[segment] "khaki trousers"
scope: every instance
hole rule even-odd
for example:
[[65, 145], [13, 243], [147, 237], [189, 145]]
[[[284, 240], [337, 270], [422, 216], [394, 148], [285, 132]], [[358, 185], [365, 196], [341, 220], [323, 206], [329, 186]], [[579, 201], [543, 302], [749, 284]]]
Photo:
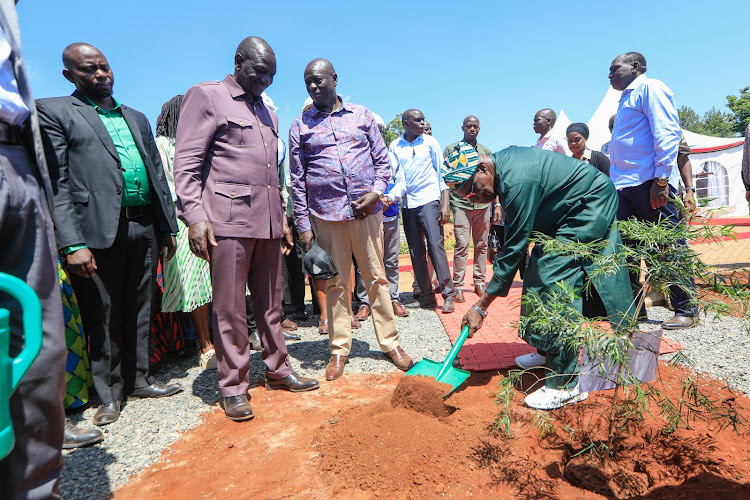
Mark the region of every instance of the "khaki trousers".
[[342, 221], [328, 221], [311, 217], [316, 233], [317, 244], [330, 255], [339, 273], [335, 278], [326, 281], [326, 297], [329, 322], [329, 346], [332, 354], [348, 356], [351, 350], [352, 338], [351, 323], [348, 310], [349, 294], [349, 287], [352, 265], [352, 254], [356, 260], [362, 276], [370, 303], [375, 333], [382, 352], [389, 352], [399, 346], [399, 339], [383, 262], [383, 230], [382, 213], [367, 216], [361, 219]]
[[453, 282], [455, 288], [463, 287], [467, 263], [470, 238], [473, 237], [474, 247], [473, 279], [475, 285], [480, 284], [484, 285], [486, 280], [486, 273], [489, 229], [490, 225], [490, 207], [483, 209], [471, 210], [453, 206], [455, 239]]

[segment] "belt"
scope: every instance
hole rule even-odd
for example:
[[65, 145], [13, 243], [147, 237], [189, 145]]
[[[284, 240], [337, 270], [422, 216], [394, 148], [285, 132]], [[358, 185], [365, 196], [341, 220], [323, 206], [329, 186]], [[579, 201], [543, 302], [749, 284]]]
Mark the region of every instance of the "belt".
[[127, 219], [135, 219], [143, 217], [151, 213], [151, 205], [145, 205], [143, 206], [135, 206], [125, 207], [121, 208], [121, 212], [120, 216]]
[[19, 145], [23, 144], [22, 139], [22, 128], [17, 126], [13, 126], [3, 122], [0, 122], [0, 144], [9, 145]]

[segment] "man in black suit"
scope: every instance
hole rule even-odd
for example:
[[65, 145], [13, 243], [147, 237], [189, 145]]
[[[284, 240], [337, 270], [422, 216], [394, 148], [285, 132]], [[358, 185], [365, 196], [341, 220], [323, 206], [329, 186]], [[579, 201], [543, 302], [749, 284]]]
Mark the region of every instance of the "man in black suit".
[[57, 245], [64, 253], [78, 299], [85, 331], [89, 337], [91, 365], [94, 386], [102, 404], [94, 415], [94, 424], [107, 425], [119, 418], [122, 397], [158, 397], [172, 395], [181, 389], [180, 384], [159, 384], [149, 378], [149, 328], [158, 251], [167, 247], [167, 260], [174, 252], [174, 235], [177, 231], [175, 214], [160, 159], [147, 118], [141, 113], [121, 104], [112, 96], [113, 74], [105, 56], [91, 45], [76, 42], [63, 51], [64, 76], [77, 87], [72, 96], [37, 100], [37, 104], [47, 161], [55, 189], [55, 230]]

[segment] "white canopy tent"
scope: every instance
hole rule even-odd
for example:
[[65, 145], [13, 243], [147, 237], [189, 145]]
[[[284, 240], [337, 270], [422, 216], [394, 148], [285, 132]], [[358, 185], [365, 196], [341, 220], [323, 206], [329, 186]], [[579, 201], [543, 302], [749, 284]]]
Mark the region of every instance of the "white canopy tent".
[[[718, 210], [720, 215], [729, 216], [743, 216], [749, 213], [748, 204], [745, 200], [745, 191], [741, 176], [741, 163], [744, 138], [721, 138], [702, 135], [683, 130], [686, 140], [692, 151], [690, 158], [693, 169], [693, 180], [698, 198], [707, 199], [707, 207]], [[587, 124], [591, 133], [586, 145], [591, 149], [599, 151], [604, 143], [610, 140], [611, 136], [608, 127], [610, 117], [616, 113], [621, 93], [609, 87], [599, 106]]]

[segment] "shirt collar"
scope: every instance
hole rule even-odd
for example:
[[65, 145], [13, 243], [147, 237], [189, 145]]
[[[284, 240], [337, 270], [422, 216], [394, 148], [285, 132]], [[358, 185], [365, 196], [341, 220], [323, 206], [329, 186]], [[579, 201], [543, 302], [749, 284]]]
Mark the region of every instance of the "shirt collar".
[[121, 104], [116, 98], [112, 97], [114, 104], [115, 102], [115, 107], [114, 107], [110, 110], [105, 110], [96, 104], [92, 101], [86, 96], [84, 94], [84, 96], [89, 103], [93, 106], [98, 113], [108, 113], [114, 111], [121, 111]]
[[633, 90], [642, 84], [646, 82], [647, 78], [645, 73], [644, 73], [640, 75], [635, 79], [626, 87], [625, 91], [632, 90]]
[[222, 81], [227, 88], [230, 94], [233, 99], [238, 97], [245, 96], [254, 103], [261, 102], [262, 98], [253, 96], [243, 89], [234, 79], [232, 75], [227, 75], [227, 77]]
[[345, 112], [352, 112], [350, 107], [344, 100], [341, 96], [337, 94], [337, 99], [341, 102], [341, 106], [337, 110], [330, 113], [326, 113], [321, 111], [316, 107], [314, 103], [308, 112], [312, 112], [313, 115], [329, 115], [335, 113], [347, 111]]
[[424, 140], [423, 138], [424, 134], [421, 134], [414, 139], [414, 141], [410, 142], [405, 139], [405, 133], [400, 136], [401, 141], [405, 143], [410, 146], [415, 146], [425, 141]]
[[592, 157], [592, 150], [588, 149], [590, 148], [585, 148], [585, 149], [582, 155], [582, 161], [587, 161], [585, 162], [590, 163], [591, 155]]

